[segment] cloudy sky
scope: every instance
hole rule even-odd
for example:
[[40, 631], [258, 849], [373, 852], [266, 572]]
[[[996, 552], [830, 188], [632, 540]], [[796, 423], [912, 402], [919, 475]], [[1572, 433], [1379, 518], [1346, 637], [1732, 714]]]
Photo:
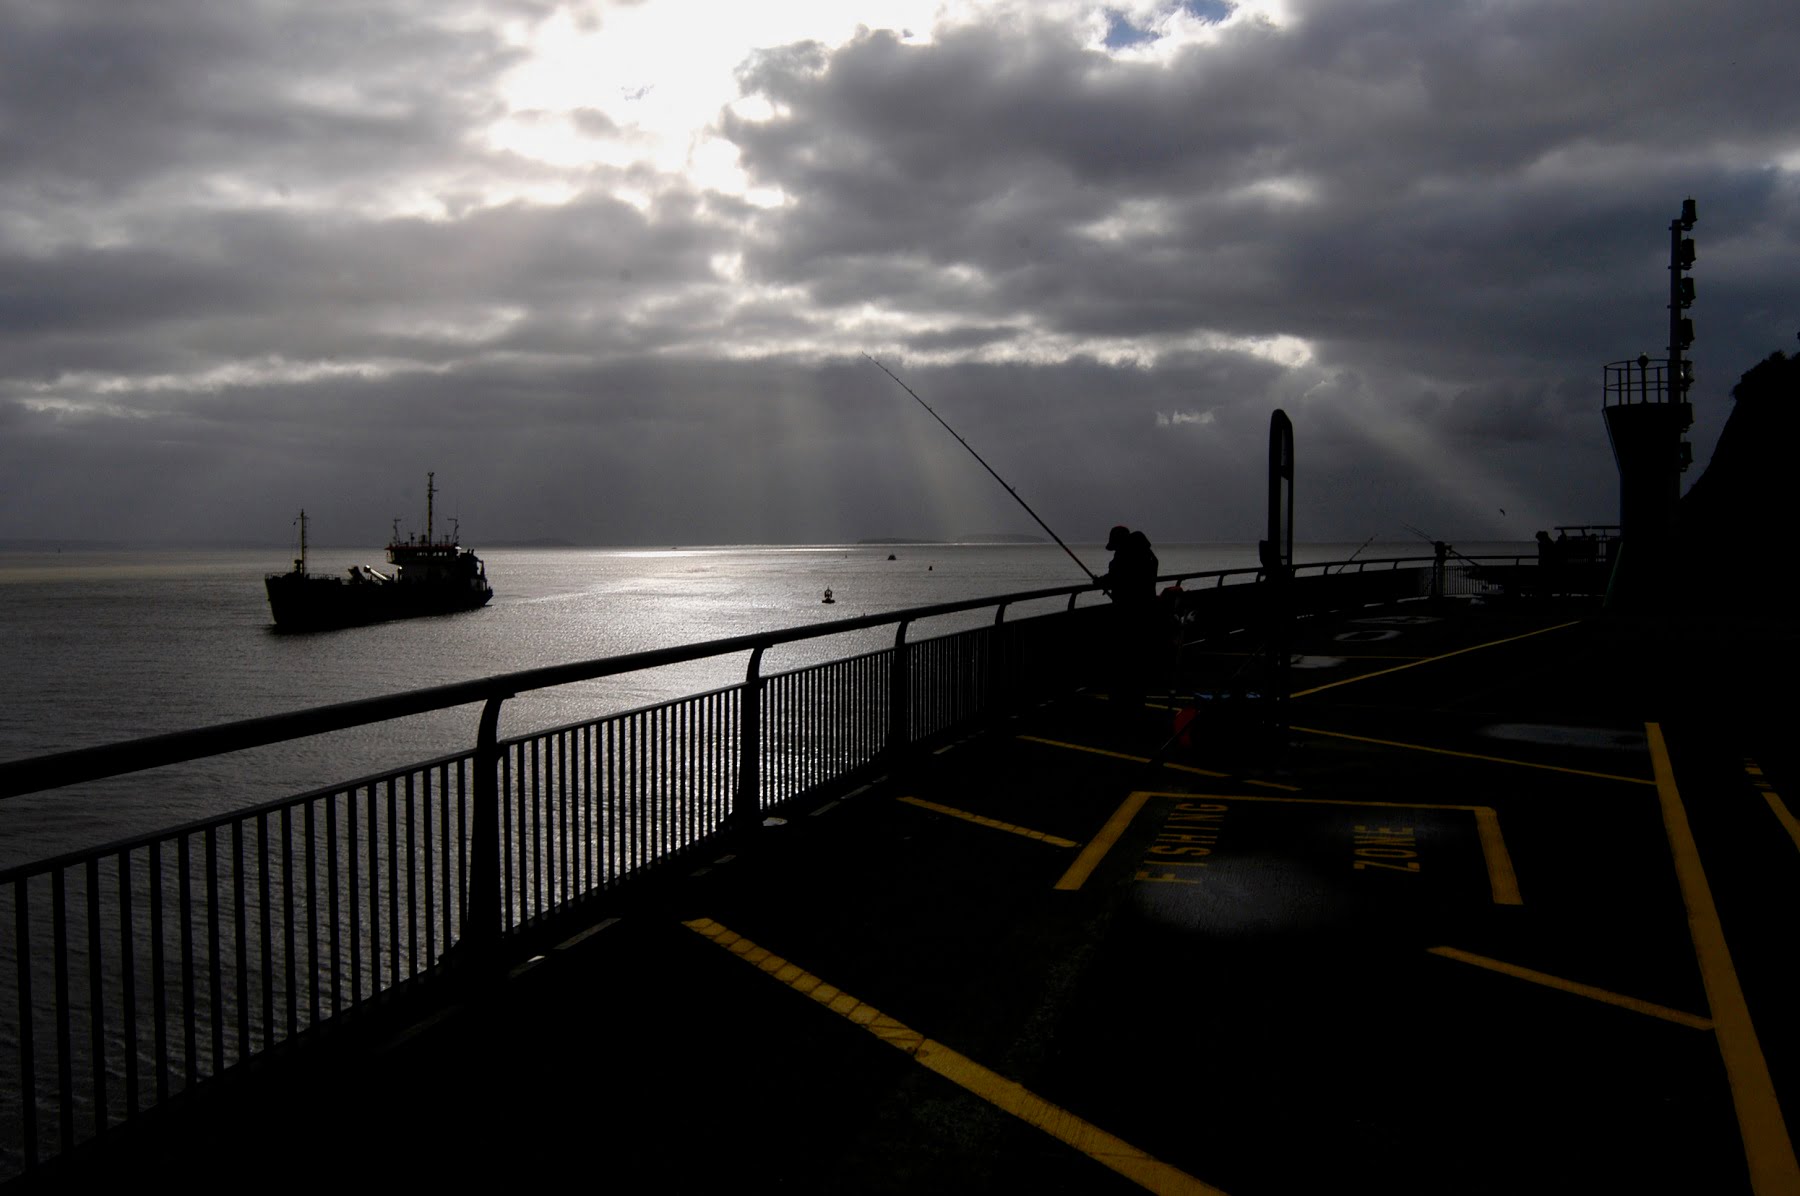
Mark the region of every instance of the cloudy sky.
[[0, 0], [0, 537], [286, 540], [302, 505], [326, 543], [379, 544], [392, 518], [418, 519], [428, 469], [470, 544], [553, 536], [580, 543], [814, 542], [1036, 529], [967, 452], [862, 354], [893, 368], [1066, 538], [1082, 542], [1123, 521], [1163, 541], [1256, 539], [1270, 411], [1284, 408], [1297, 428], [1299, 539], [1405, 538], [1408, 524], [1450, 539], [1529, 538], [1539, 526], [1616, 519], [1618, 482], [1599, 413], [1602, 363], [1665, 350], [1669, 220], [1697, 198], [1695, 471], [1709, 458], [1737, 375], [1771, 350], [1800, 348], [1800, 29], [1789, 0], [1301, 0], [582, 2], [524, 0]]

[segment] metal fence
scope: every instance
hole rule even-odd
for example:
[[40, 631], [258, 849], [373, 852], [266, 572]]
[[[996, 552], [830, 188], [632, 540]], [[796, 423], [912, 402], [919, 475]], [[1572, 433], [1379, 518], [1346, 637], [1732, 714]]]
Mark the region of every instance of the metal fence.
[[[20, 1174], [258, 1055], [266, 1055], [367, 1007], [392, 1001], [471, 959], [489, 967], [509, 942], [799, 796], [845, 785], [917, 745], [1083, 683], [1108, 615], [1091, 586], [1073, 586], [910, 610], [550, 668], [0, 765], [0, 799], [469, 703], [484, 704], [472, 750], [1, 873], [0, 999], [0, 1180]], [[732, 687], [504, 740], [497, 736], [501, 703], [518, 693], [691, 660], [748, 652], [745, 681]], [[1290, 599], [1299, 612], [1479, 588], [1467, 565], [1408, 559], [1324, 564], [1297, 569]], [[1181, 588], [1179, 610], [1191, 634], [1249, 624], [1256, 616], [1261, 573], [1239, 570], [1161, 578]], [[765, 650], [778, 645], [890, 625], [893, 647], [766, 676], [760, 672]], [[992, 608], [991, 625], [912, 642], [907, 634], [920, 619]], [[1009, 606], [1067, 599], [1055, 612], [1007, 621]]]

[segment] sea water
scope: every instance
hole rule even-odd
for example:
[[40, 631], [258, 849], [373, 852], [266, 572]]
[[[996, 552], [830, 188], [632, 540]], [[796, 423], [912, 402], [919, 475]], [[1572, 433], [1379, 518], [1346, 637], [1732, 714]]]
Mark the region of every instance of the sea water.
[[[553, 665], [966, 599], [1086, 582], [1080, 566], [1056, 544], [862, 545], [482, 550], [496, 596], [480, 611], [307, 634], [274, 631], [262, 580], [287, 562], [251, 551], [0, 553], [0, 666], [8, 683], [0, 707], [0, 760], [16, 759]], [[0, 802], [0, 868], [157, 829], [471, 747], [480, 707], [471, 706]], [[502, 735], [520, 734], [740, 683], [749, 654], [738, 654], [520, 695], [505, 706]], [[762, 664], [763, 673], [891, 645], [892, 627], [771, 649]], [[1162, 574], [1255, 567], [1254, 545], [1157, 545]], [[1301, 560], [1418, 556], [1426, 545], [1313, 545], [1295, 554]], [[327, 550], [310, 553], [309, 572], [338, 573], [354, 563], [380, 563], [378, 554]], [[907, 634], [914, 640], [992, 620], [991, 610], [917, 623]], [[1071, 546], [1086, 568], [1103, 572], [1107, 554], [1099, 545]], [[1008, 619], [1061, 607], [1059, 600], [1008, 611]]]

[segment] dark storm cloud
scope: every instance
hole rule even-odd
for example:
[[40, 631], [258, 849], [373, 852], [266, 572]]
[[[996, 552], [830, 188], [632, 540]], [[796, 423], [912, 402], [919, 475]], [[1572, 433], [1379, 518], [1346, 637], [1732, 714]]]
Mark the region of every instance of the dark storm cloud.
[[[1168, 538], [1255, 538], [1268, 412], [1282, 406], [1300, 433], [1302, 527], [1318, 539], [1394, 535], [1403, 520], [1452, 535], [1531, 537], [1527, 520], [1603, 522], [1616, 514], [1616, 482], [1597, 411], [1601, 362], [1663, 349], [1668, 221], [1686, 194], [1700, 199], [1698, 448], [1703, 461], [1736, 373], [1791, 339], [1799, 317], [1800, 28], [1774, 0], [1721, 3], [1299, 3], [1283, 26], [1230, 19], [1227, 5], [1187, 4], [1214, 36], [1158, 58], [1109, 55], [1073, 25], [1016, 14], [938, 30], [929, 41], [871, 29], [844, 44], [775, 46], [746, 57], [738, 80], [773, 116], [719, 115], [751, 181], [785, 197], [767, 208], [645, 165], [560, 167], [496, 147], [492, 122], [629, 138], [622, 116], [590, 107], [508, 113], [500, 78], [526, 54], [503, 27], [546, 16], [556, 4], [115, 4], [10, 3], [0, 23], [0, 535], [282, 536], [301, 504], [329, 539], [374, 544], [434, 468], [473, 535], [645, 543], [851, 538], [1033, 528], [1007, 496], [858, 351], [879, 352], [1056, 526], [1079, 538], [1120, 519]], [[1117, 9], [1099, 23], [1113, 47], [1145, 52], [1163, 25]], [[631, 78], [612, 89], [652, 98], [660, 80]]]
[[[1112, 61], [1049, 25], [969, 27], [922, 46], [874, 31], [831, 54], [806, 46], [765, 54], [745, 71], [746, 88], [779, 104], [780, 119], [726, 124], [755, 177], [796, 197], [756, 257], [757, 268], [830, 304], [855, 301], [859, 274], [892, 301], [930, 309], [942, 302], [925, 281], [951, 266], [979, 279], [960, 307], [981, 328], [1014, 328], [1022, 351], [1046, 332], [1078, 337], [1190, 332], [1305, 338], [1323, 369], [1359, 380], [1341, 410], [1367, 422], [1419, 419], [1444, 445], [1505, 463], [1507, 442], [1543, 441], [1552, 457], [1599, 445], [1597, 365], [1663, 343], [1667, 221], [1684, 194], [1702, 193], [1702, 293], [1701, 322], [1719, 390], [1767, 345], [1793, 335], [1798, 90], [1789, 82], [1800, 30], [1771, 3], [1698, 14], [1679, 4], [1474, 6], [1416, 3], [1307, 5], [1290, 28], [1232, 26], [1216, 44], [1186, 48], [1168, 65]], [[1148, 208], [1144, 234], [1099, 240], [1088, 230], [1110, 216], [1131, 217]], [[1563, 494], [1601, 504], [1612, 483], [1602, 457], [1596, 485]], [[1281, 398], [1279, 389], [1212, 397], [1213, 402]], [[1756, 265], [1737, 257], [1750, 243], [1773, 252]]]
[[[457, 19], [469, 15], [466, 4], [218, 4], [203, 0], [160, 0], [153, 4], [117, 4], [102, 0], [17, 0], [7, 5], [0, 62], [0, 170], [14, 187], [73, 197], [113, 193], [158, 177], [181, 180], [220, 165], [265, 168], [272, 184], [313, 182], [320, 173], [345, 177], [433, 162], [459, 147], [471, 116], [491, 106], [491, 75], [517, 57], [490, 33], [472, 34]], [[492, 24], [550, 6], [514, 2], [484, 6]]]

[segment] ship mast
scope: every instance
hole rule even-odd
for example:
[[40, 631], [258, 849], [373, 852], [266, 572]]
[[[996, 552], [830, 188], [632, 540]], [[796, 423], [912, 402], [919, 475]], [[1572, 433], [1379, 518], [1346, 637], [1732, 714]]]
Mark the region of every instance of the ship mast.
[[427, 496], [428, 500], [427, 521], [427, 545], [433, 543], [433, 522], [434, 472], [428, 472], [428, 481]]
[[304, 509], [300, 510], [298, 521], [300, 529], [299, 550], [299, 556], [295, 563], [295, 574], [304, 574], [305, 570], [306, 550], [306, 517]]

